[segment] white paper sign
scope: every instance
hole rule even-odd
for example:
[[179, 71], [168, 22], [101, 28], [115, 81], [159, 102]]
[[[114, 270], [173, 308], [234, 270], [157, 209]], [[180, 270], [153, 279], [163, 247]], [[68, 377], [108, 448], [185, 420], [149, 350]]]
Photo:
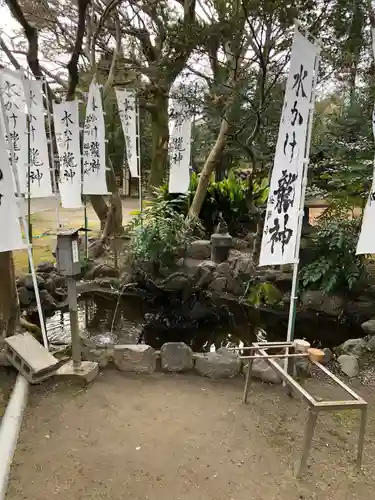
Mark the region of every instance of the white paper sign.
[[[362, 225], [356, 251], [356, 255], [367, 254], [371, 254], [375, 253], [375, 235], [374, 231], [375, 211], [375, 158], [374, 160], [373, 179], [371, 188], [365, 208], [362, 221]], [[374, 60], [375, 62], [375, 29], [372, 29], [372, 43]], [[375, 140], [375, 105], [374, 107], [372, 117], [372, 126], [374, 138]]]
[[14, 191], [13, 179], [11, 171], [11, 167], [5, 141], [4, 132], [0, 124], [0, 236], [0, 252], [17, 250], [25, 248], [22, 236], [19, 218], [20, 214]]
[[[27, 192], [28, 145], [27, 120], [25, 95], [23, 85], [23, 73], [20, 71], [12, 71], [5, 68], [0, 69], [0, 90], [2, 94], [4, 102], [4, 117], [7, 119], [10, 138], [9, 139], [13, 146], [15, 165], [12, 166], [17, 171], [20, 192], [23, 194]], [[9, 142], [6, 136], [6, 130], [2, 113], [1, 115], [1, 123], [3, 132], [7, 143]], [[13, 190], [18, 192], [13, 176], [13, 169], [12, 176], [14, 186]]]
[[186, 109], [177, 102], [174, 106], [174, 115], [175, 121], [170, 140], [169, 149], [170, 172], [169, 175], [169, 193], [186, 193], [189, 191], [190, 177], [191, 143], [191, 116], [188, 114]]
[[138, 113], [135, 92], [133, 89], [116, 89], [116, 94], [118, 105], [120, 118], [123, 130], [125, 141], [128, 166], [132, 177], [136, 178], [139, 177], [139, 168], [137, 150], [137, 111]]
[[267, 266], [293, 263], [297, 260], [295, 254], [297, 239], [297, 231], [300, 206], [304, 162], [309, 153], [306, 149], [306, 139], [309, 116], [312, 120], [311, 101], [317, 58], [320, 48], [309, 41], [296, 30], [292, 49], [289, 73], [286, 88], [272, 175], [264, 227], [259, 266]]
[[29, 115], [29, 164], [28, 171], [29, 177], [30, 196], [34, 198], [51, 197], [53, 194], [51, 181], [50, 162], [45, 125], [45, 120], [43, 100], [42, 81], [30, 80], [24, 79], [24, 84], [25, 94]]
[[106, 178], [106, 161], [105, 138], [105, 127], [102, 104], [99, 86], [96, 82], [92, 81], [90, 85], [89, 89], [84, 130], [83, 151], [83, 195], [89, 195], [94, 194], [98, 195], [103, 194], [108, 194]]
[[80, 144], [79, 121], [79, 109], [77, 100], [73, 100], [60, 103], [53, 103], [53, 112], [55, 132], [59, 159], [59, 186], [62, 208], [82, 208], [82, 203], [81, 197], [82, 189], [82, 181], [81, 158]]
[[72, 255], [73, 263], [79, 262], [79, 253], [78, 242], [74, 240], [73, 242], [72, 240]]

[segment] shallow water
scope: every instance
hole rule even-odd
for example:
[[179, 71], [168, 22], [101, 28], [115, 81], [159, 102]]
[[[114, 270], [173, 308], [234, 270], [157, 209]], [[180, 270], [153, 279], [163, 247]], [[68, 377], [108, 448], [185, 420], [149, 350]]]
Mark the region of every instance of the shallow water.
[[[192, 329], [182, 332], [177, 332], [172, 329], [168, 333], [155, 331], [145, 337], [141, 336], [144, 316], [148, 312], [153, 312], [148, 304], [137, 297], [123, 297], [120, 301], [94, 296], [79, 299], [78, 306], [78, 321], [81, 338], [89, 339], [97, 345], [122, 344], [135, 344], [139, 342], [145, 342], [158, 350], [163, 343], [170, 341], [184, 341], [196, 351], [213, 351], [221, 346], [234, 345], [240, 345], [250, 339], [250, 331], [248, 325], [244, 325], [240, 328], [233, 328], [217, 325], [208, 326], [196, 330]], [[69, 311], [57, 311], [54, 315], [46, 319], [47, 334], [51, 344], [71, 344]]]

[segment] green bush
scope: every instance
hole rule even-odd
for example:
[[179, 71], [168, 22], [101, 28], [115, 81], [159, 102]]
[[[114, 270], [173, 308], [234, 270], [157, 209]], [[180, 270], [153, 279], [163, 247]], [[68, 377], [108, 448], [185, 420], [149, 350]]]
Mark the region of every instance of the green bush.
[[360, 227], [360, 218], [349, 219], [344, 214], [340, 213], [335, 217], [328, 218], [327, 215], [319, 220], [317, 231], [312, 240], [312, 256], [309, 264], [305, 265], [301, 271], [301, 283], [303, 288], [318, 289], [328, 294], [333, 293], [350, 291], [363, 283], [366, 276], [363, 257], [356, 255], [356, 248]]
[[148, 261], [154, 262], [155, 266], [172, 264], [178, 257], [179, 251], [185, 248], [193, 240], [201, 235], [203, 230], [200, 222], [196, 219], [187, 218], [181, 213], [175, 210], [169, 201], [165, 200], [158, 200], [149, 204], [143, 211], [142, 215], [137, 215], [127, 227], [127, 231], [130, 238], [130, 250], [131, 258], [134, 263]]

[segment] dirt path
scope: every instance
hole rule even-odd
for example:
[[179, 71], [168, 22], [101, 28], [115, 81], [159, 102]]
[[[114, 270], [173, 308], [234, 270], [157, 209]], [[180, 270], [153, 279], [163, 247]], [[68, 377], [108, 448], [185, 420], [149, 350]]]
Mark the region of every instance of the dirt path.
[[241, 404], [242, 380], [211, 381], [192, 375], [180, 376], [157, 374], [149, 377], [123, 374], [113, 371], [107, 371], [88, 389], [62, 384], [34, 388], [30, 397], [25, 421], [16, 455], [7, 500], [31, 499], [92, 500], [103, 499], [166, 500], [349, 500], [374, 498], [375, 449], [374, 412], [370, 412], [365, 460], [366, 472], [357, 476], [353, 472], [358, 419], [355, 414], [340, 414], [334, 418], [326, 416], [319, 422], [309, 471], [302, 481], [293, 478], [293, 463], [298, 458], [305, 418], [305, 405], [283, 394], [282, 388], [255, 384], [248, 407]]

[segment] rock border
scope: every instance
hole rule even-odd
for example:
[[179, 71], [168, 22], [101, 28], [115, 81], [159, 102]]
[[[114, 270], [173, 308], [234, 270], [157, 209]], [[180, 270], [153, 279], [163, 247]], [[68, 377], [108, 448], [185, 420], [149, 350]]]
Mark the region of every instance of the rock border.
[[[159, 351], [146, 344], [135, 344], [117, 345], [111, 348], [105, 347], [86, 348], [83, 352], [83, 360], [97, 361], [102, 369], [114, 365], [119, 371], [147, 374], [151, 374], [157, 371], [167, 373], [180, 373], [193, 372], [201, 376], [213, 379], [227, 379], [239, 376], [245, 376], [248, 363], [248, 360], [242, 360], [237, 352], [228, 349], [224, 347], [219, 349], [215, 352], [199, 353], [194, 353], [188, 345], [182, 342], [169, 342], [164, 344]], [[270, 366], [266, 365], [263, 359], [253, 360], [253, 378], [260, 380], [267, 383], [280, 384], [281, 380]]]

